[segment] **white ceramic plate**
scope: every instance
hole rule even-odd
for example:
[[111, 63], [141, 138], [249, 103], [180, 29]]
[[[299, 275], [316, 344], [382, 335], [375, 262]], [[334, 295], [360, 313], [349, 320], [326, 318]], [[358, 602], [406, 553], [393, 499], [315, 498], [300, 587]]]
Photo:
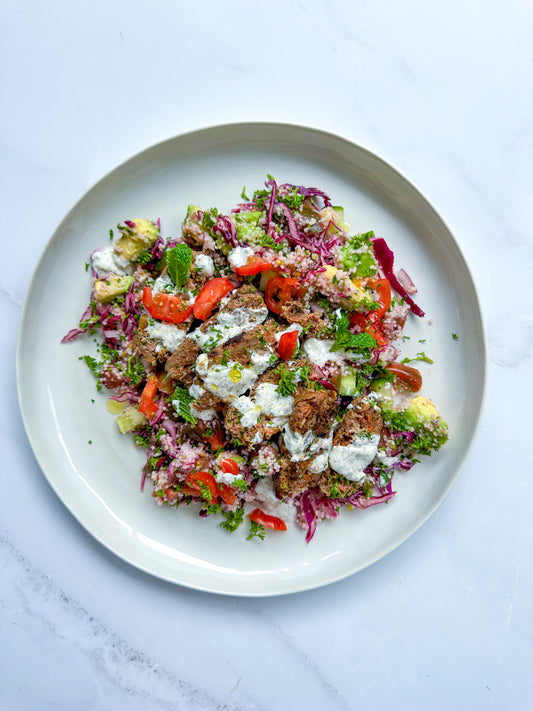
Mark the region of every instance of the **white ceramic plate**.
[[[442, 502], [457, 476], [472, 441], [480, 413], [485, 377], [485, 350], [480, 311], [473, 282], [461, 253], [445, 224], [423, 196], [392, 167], [358, 145], [323, 131], [291, 125], [250, 123], [215, 127], [180, 136], [155, 146], [124, 163], [93, 187], [63, 220], [44, 251], [31, 282], [21, 320], [17, 357], [19, 400], [29, 439], [45, 475], [65, 505], [92, 535], [120, 557], [148, 573], [182, 585], [218, 593], [253, 596], [282, 594], [321, 586], [353, 574], [384, 556], [412, 534]], [[189, 203], [227, 211], [238, 202], [244, 184], [250, 192], [262, 185], [268, 172], [280, 181], [319, 187], [345, 208], [345, 218], [355, 231], [373, 230], [388, 241], [396, 256], [396, 268], [405, 267], [420, 289], [417, 300], [428, 316], [423, 320], [410, 316], [404, 353], [413, 354], [422, 348], [436, 361], [434, 366], [423, 364], [424, 394], [434, 399], [450, 426], [450, 442], [436, 455], [395, 478], [396, 498], [390, 503], [364, 511], [342, 512], [337, 521], [320, 523], [312, 543], [305, 545], [303, 531], [295, 526], [285, 534], [268, 534], [266, 540], [246, 541], [244, 529], [231, 534], [220, 529], [216, 517], [200, 520], [194, 507], [177, 510], [155, 505], [148, 481], [144, 495], [139, 492], [140, 472], [144, 457], [129, 438], [119, 435], [113, 417], [105, 411], [106, 395], [96, 393], [94, 378], [78, 357], [92, 348], [89, 337], [61, 346], [63, 334], [76, 325], [89, 299], [89, 278], [84, 266], [92, 250], [107, 243], [109, 230], [124, 219], [160, 217], [164, 235], [176, 235]], [[422, 347], [416, 341], [428, 339]]]

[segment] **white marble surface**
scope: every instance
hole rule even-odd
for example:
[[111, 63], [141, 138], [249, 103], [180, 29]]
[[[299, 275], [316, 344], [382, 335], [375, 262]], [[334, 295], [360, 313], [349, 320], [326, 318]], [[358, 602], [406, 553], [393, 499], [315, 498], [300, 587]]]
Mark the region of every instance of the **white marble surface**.
[[[3, 464], [0, 539], [0, 708], [8, 710], [296, 709], [531, 709], [533, 653], [531, 471], [530, 467], [533, 329], [530, 301], [533, 268], [531, 186], [533, 103], [533, 5], [525, 0], [472, 2], [410, 0], [400, 3], [335, 0], [194, 2], [91, 2], [10, 0], [0, 6], [2, 85], [1, 197], [3, 212], [1, 277], [3, 392], [0, 433]], [[297, 595], [267, 599], [236, 599], [198, 593], [158, 581], [122, 563], [93, 540], [63, 507], [41, 474], [25, 436], [17, 404], [14, 374], [15, 338], [23, 298], [37, 258], [61, 218], [90, 185], [124, 159], [149, 144], [196, 127], [239, 120], [279, 120], [312, 125], [345, 135], [390, 160], [430, 198], [459, 240], [479, 290], [488, 336], [489, 378], [481, 427], [466, 465], [450, 496], [421, 530], [388, 557], [355, 576], [329, 587]]]

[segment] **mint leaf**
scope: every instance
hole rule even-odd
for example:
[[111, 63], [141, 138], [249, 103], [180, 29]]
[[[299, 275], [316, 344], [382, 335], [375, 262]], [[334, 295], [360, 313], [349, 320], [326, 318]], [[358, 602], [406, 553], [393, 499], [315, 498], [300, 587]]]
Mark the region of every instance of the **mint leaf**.
[[188, 280], [192, 261], [192, 249], [184, 244], [179, 244], [174, 247], [169, 249], [166, 254], [166, 260], [168, 273], [174, 283], [178, 288], [182, 288]]

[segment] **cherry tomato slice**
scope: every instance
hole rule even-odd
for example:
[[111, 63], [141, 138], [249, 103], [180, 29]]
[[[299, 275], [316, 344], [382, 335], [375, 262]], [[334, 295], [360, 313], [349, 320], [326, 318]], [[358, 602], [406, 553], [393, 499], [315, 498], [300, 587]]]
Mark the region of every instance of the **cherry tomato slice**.
[[[216, 480], [212, 475], [204, 471], [199, 471], [197, 472], [193, 472], [186, 477], [185, 484], [182, 489], [183, 493], [188, 495], [199, 496], [206, 499], [211, 503], [217, 503], [220, 493]], [[201, 484], [205, 485], [209, 491], [209, 495], [206, 496], [200, 485]]]
[[157, 411], [158, 407], [154, 400], [158, 390], [158, 380], [156, 376], [151, 375], [142, 392], [138, 407], [138, 410], [143, 414], [150, 419], [154, 417]]
[[201, 320], [206, 320], [211, 314], [213, 310], [221, 299], [233, 290], [235, 287], [228, 279], [222, 278], [215, 278], [210, 280], [203, 286], [194, 303], [193, 308], [193, 312], [195, 317]]
[[287, 529], [286, 523], [281, 519], [275, 516], [269, 515], [265, 513], [257, 507], [248, 516], [249, 518], [257, 523], [273, 530], [282, 531], [286, 531]]
[[279, 341], [277, 351], [282, 360], [287, 361], [293, 357], [297, 347], [299, 334], [297, 330], [288, 332], [282, 334]]
[[170, 323], [183, 323], [191, 314], [194, 307], [186, 305], [180, 297], [169, 294], [157, 293], [154, 297], [149, 287], [144, 287], [143, 292], [143, 304], [153, 318]]
[[240, 473], [238, 462], [231, 458], [221, 460], [221, 468], [222, 472], [226, 473], [230, 473], [236, 476]]
[[265, 294], [265, 301], [268, 308], [276, 314], [281, 314], [281, 308], [286, 302], [299, 294], [302, 289], [298, 280], [293, 278], [274, 277], [267, 282]]
[[220, 483], [222, 484], [218, 484], [220, 498], [227, 504], [231, 506], [237, 501], [237, 497], [233, 490], [231, 486], [224, 483]]
[[415, 392], [420, 390], [422, 385], [422, 377], [420, 371], [414, 368], [398, 362], [393, 362], [386, 366], [387, 370], [394, 374], [396, 378], [402, 380], [408, 388]]
[[273, 269], [273, 265], [269, 262], [257, 255], [251, 255], [248, 259], [246, 265], [244, 265], [235, 269], [236, 273], [243, 276], [255, 275], [259, 273]]

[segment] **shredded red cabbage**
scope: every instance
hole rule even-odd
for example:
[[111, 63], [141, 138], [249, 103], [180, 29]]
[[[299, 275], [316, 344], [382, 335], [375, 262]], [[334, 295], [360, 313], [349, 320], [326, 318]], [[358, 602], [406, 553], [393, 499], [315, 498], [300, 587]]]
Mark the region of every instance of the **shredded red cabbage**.
[[385, 276], [389, 281], [392, 287], [400, 296], [404, 298], [411, 308], [412, 313], [422, 318], [425, 314], [416, 304], [396, 277], [393, 272], [394, 258], [394, 254], [383, 238], [375, 238], [372, 240], [375, 256], [383, 271]]
[[238, 246], [238, 243], [236, 229], [232, 221], [227, 217], [223, 215], [218, 215], [216, 224], [213, 228], [213, 232], [220, 235], [229, 243], [234, 247]]

